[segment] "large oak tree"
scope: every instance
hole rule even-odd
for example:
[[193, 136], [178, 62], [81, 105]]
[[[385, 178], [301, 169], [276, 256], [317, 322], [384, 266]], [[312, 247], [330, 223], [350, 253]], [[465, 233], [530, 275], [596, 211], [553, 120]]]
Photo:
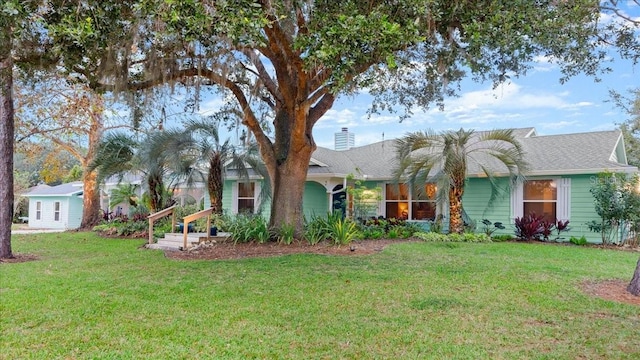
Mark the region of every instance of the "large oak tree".
[[[545, 56], [559, 64], [566, 78], [578, 73], [597, 74], [607, 54], [603, 46], [612, 43], [625, 50], [636, 45], [633, 30], [614, 23], [599, 24], [601, 10], [612, 12], [620, 10], [616, 1], [601, 3], [593, 0], [556, 1], [441, 1], [435, 0], [389, 1], [327, 1], [268, 0], [223, 2], [145, 0], [139, 8], [144, 16], [144, 30], [138, 37], [136, 60], [141, 60], [136, 77], [127, 82], [129, 88], [141, 88], [169, 81], [194, 81], [199, 85], [216, 85], [233, 97], [243, 111], [243, 123], [254, 135], [270, 175], [273, 198], [270, 224], [277, 227], [283, 224], [295, 224], [299, 235], [302, 227], [302, 196], [310, 157], [316, 147], [313, 135], [314, 124], [331, 108], [337, 96], [366, 88], [376, 99], [372, 110], [400, 108], [408, 115], [415, 106], [426, 107], [455, 92], [457, 81], [470, 74], [476, 79], [499, 83], [513, 76], [525, 73], [535, 56]], [[267, 129], [260, 120], [265, 114], [274, 120]], [[631, 52], [622, 51], [623, 56], [634, 56]]]
[[[566, 77], [579, 73], [597, 74], [606, 55], [605, 45], [614, 44], [622, 49], [634, 47], [633, 29], [615, 23], [599, 24], [601, 11], [618, 11], [617, 1], [601, 3], [591, 0], [557, 1], [438, 1], [434, 0], [390, 1], [305, 1], [285, 0], [233, 1], [182, 1], [146, 0], [137, 2], [132, 36], [118, 48], [112, 45], [108, 49], [115, 54], [106, 69], [121, 69], [99, 86], [136, 90], [170, 82], [198, 85], [216, 85], [234, 99], [243, 111], [243, 123], [254, 134], [272, 181], [271, 225], [294, 224], [299, 234], [302, 229], [302, 196], [309, 160], [316, 147], [313, 135], [313, 126], [332, 106], [338, 96], [365, 88], [376, 97], [373, 111], [401, 107], [407, 115], [417, 106], [426, 107], [455, 92], [456, 82], [470, 73], [475, 79], [497, 82], [525, 73], [535, 56], [545, 56], [558, 63]], [[101, 23], [100, 19], [91, 20], [98, 11], [74, 8], [62, 17], [72, 18], [84, 27], [57, 33], [57, 40], [76, 41], [80, 34], [92, 35], [95, 30], [86, 24]], [[267, 127], [262, 120], [266, 116], [273, 120]], [[634, 56], [632, 52], [622, 51], [623, 56]]]
[[[54, 1], [43, 17], [47, 36], [42, 37], [52, 44], [62, 66], [97, 90], [137, 90], [167, 83], [181, 83], [194, 86], [215, 85], [232, 97], [243, 111], [243, 123], [253, 134], [271, 178], [272, 196], [271, 225], [294, 224], [299, 235], [302, 229], [302, 196], [309, 160], [316, 147], [312, 128], [339, 96], [366, 88], [375, 98], [374, 111], [396, 106], [408, 115], [414, 107], [441, 103], [445, 96], [455, 93], [457, 81], [466, 76], [497, 83], [526, 72], [535, 56], [545, 56], [559, 64], [566, 76], [582, 73], [596, 75], [607, 53], [601, 46], [611, 44], [621, 48], [623, 56], [635, 56], [629, 49], [638, 45], [632, 29], [610, 24], [599, 24], [600, 10], [611, 12], [619, 9], [617, 1], [602, 2], [611, 9], [604, 9], [597, 0], [548, 1], [454, 0], [360, 1], [244, 0], [232, 1], [195, 0], [81, 1]], [[265, 127], [265, 116], [273, 120]]]

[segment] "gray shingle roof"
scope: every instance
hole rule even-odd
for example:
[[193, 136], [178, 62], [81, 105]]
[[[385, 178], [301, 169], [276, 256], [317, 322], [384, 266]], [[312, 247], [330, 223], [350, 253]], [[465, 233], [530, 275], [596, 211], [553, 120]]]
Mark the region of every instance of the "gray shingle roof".
[[[606, 170], [615, 171], [638, 171], [635, 167], [620, 163], [612, 160], [612, 154], [616, 151], [621, 135], [619, 130], [556, 135], [537, 136], [534, 128], [513, 129], [513, 134], [520, 141], [526, 155], [526, 160], [529, 164], [529, 175], [589, 174]], [[319, 147], [311, 157], [327, 165], [325, 168], [311, 166], [309, 170], [310, 174], [324, 173], [329, 174], [346, 174], [359, 172], [366, 175], [372, 179], [387, 179], [392, 177], [392, 171], [395, 160], [395, 140], [388, 140], [372, 144], [353, 148], [343, 151], [337, 151]], [[506, 168], [493, 158], [478, 158], [477, 160], [497, 172], [506, 172]], [[468, 175], [473, 176], [479, 174], [482, 170], [477, 163], [469, 162]]]
[[29, 197], [60, 196], [69, 196], [82, 193], [83, 191], [83, 183], [79, 181], [67, 183], [55, 186], [41, 185], [35, 187], [29, 192], [23, 195]]

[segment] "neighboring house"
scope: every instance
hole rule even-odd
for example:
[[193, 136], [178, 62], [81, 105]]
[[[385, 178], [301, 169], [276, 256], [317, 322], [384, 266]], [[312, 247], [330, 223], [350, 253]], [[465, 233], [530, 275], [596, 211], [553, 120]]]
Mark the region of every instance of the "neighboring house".
[[[484, 219], [503, 222], [507, 227], [506, 232], [513, 232], [513, 219], [533, 211], [550, 219], [569, 220], [571, 231], [562, 236], [585, 236], [589, 241], [598, 242], [601, 235], [589, 231], [586, 222], [598, 219], [590, 189], [596, 180], [596, 175], [603, 171], [635, 173], [639, 170], [627, 164], [624, 142], [620, 130], [544, 136], [538, 136], [534, 128], [513, 129], [515, 137], [522, 143], [530, 168], [525, 181], [510, 189], [507, 177], [497, 179], [504, 192], [489, 207], [490, 185], [477, 164], [469, 164], [467, 182], [463, 199], [463, 205], [468, 218], [479, 224]], [[396, 156], [394, 140], [388, 140], [364, 146], [338, 151], [320, 147], [314, 152], [309, 167], [303, 202], [303, 210], [306, 217], [325, 214], [343, 203], [349, 175], [354, 175], [370, 188], [379, 188], [383, 191], [375, 213], [369, 215], [398, 218], [421, 222], [448, 217], [448, 205], [435, 203], [435, 184], [425, 184], [425, 196], [417, 197], [404, 184], [398, 185], [393, 182], [392, 172]], [[229, 213], [254, 212], [258, 209], [260, 189], [264, 184], [259, 176], [251, 176], [249, 181], [240, 182], [230, 170], [225, 184], [223, 202], [225, 211]], [[263, 204], [263, 216], [269, 217], [269, 204]], [[482, 165], [490, 167], [497, 164], [490, 162]], [[494, 166], [496, 173], [507, 174]]]
[[48, 229], [75, 229], [80, 227], [81, 223], [83, 207], [83, 186], [82, 182], [73, 182], [55, 186], [39, 185], [31, 189], [32, 190], [23, 195], [29, 198], [29, 213], [28, 226], [31, 228]]

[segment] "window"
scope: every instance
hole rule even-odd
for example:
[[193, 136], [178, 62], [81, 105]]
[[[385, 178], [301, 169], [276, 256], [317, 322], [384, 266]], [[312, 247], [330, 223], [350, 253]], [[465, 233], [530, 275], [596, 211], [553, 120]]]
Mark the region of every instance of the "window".
[[54, 221], [60, 221], [60, 202], [54, 202]]
[[523, 214], [526, 215], [533, 213], [544, 216], [547, 221], [555, 221], [556, 217], [557, 194], [557, 185], [555, 180], [530, 180], [523, 183]]
[[238, 183], [238, 194], [237, 213], [254, 213], [255, 205], [255, 182], [250, 182], [248, 183]]
[[425, 184], [423, 189], [416, 188], [409, 193], [409, 187], [405, 184], [386, 184], [385, 189], [385, 201], [386, 217], [390, 218], [418, 220], [434, 220], [436, 216], [436, 188], [435, 184]]
[[533, 213], [544, 216], [545, 219], [550, 221], [570, 219], [571, 199], [571, 178], [555, 178], [553, 179], [534, 179], [525, 181], [517, 186], [512, 190], [511, 204], [512, 212], [512, 219]]
[[40, 201], [37, 201], [36, 204], [36, 220], [41, 220], [41, 216], [42, 204]]

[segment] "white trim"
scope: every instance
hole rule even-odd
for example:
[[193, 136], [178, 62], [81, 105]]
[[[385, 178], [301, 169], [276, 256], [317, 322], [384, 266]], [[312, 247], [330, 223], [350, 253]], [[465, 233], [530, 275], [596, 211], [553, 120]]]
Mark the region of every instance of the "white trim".
[[571, 178], [562, 178], [557, 180], [557, 191], [556, 214], [556, 218], [559, 220], [566, 221], [570, 219], [571, 215]]
[[254, 212], [255, 214], [258, 210], [261, 204], [260, 203], [260, 198], [261, 186], [262, 182], [256, 181], [254, 183]]
[[231, 185], [231, 189], [232, 193], [231, 198], [232, 196], [232, 213], [234, 214], [238, 214], [238, 182], [233, 182]]
[[[617, 173], [630, 173], [632, 174], [637, 172], [639, 168], [632, 166], [626, 166], [628, 167], [582, 169], [564, 169], [552, 170], [534, 171], [524, 174], [528, 177], [535, 176], [546, 177], [554, 177], [568, 175], [591, 175], [606, 171]], [[478, 173], [476, 174], [468, 174], [467, 177], [474, 178], [487, 178], [483, 173]], [[495, 173], [494, 177], [508, 177], [509, 173]]]
[[511, 188], [511, 221], [514, 222], [516, 217], [523, 217], [523, 182], [518, 182], [515, 186]]
[[[53, 221], [56, 222], [60, 222], [62, 217], [62, 205], [60, 201], [54, 201], [53, 204]], [[57, 220], [56, 218], [56, 214], [58, 218]], [[57, 209], [56, 211], [56, 207], [57, 205]]]
[[328, 167], [328, 165], [312, 157], [310, 159], [310, 165], [314, 165], [322, 167]]
[[[527, 179], [530, 181], [543, 180], [553, 180], [556, 184], [556, 218], [563, 221], [570, 220], [571, 214], [571, 178], [546, 177], [546, 178]], [[520, 182], [515, 187], [511, 189], [511, 194], [510, 198], [511, 206], [511, 221], [513, 222], [516, 217], [522, 217], [524, 214], [524, 200], [523, 191], [524, 182]]]
[[[232, 188], [232, 214], [238, 214], [239, 210], [238, 205], [239, 199], [240, 201], [239, 194], [239, 189], [238, 187], [240, 182], [232, 182], [231, 188]], [[258, 208], [259, 204], [259, 198], [261, 183], [257, 181], [249, 181], [247, 182], [241, 182], [248, 184], [253, 184], [254, 189], [253, 198], [253, 213], [255, 214]], [[251, 199], [249, 198], [241, 198], [244, 199]]]
[[418, 219], [414, 219], [413, 208], [413, 203], [417, 203], [421, 202], [428, 203], [433, 203], [435, 206], [434, 220], [438, 219], [439, 215], [447, 216], [448, 212], [448, 202], [441, 203], [436, 200], [438, 199], [430, 200], [413, 200], [413, 189], [407, 184], [398, 184], [407, 186], [407, 199], [389, 200], [386, 199], [386, 185], [395, 185], [395, 182], [379, 182], [378, 184], [382, 190], [381, 199], [379, 203], [378, 213], [387, 218], [388, 216], [386, 212], [386, 205], [388, 202], [393, 203], [402, 203], [406, 202], [408, 207], [407, 210], [407, 220], [412, 221], [429, 221], [431, 220]]

